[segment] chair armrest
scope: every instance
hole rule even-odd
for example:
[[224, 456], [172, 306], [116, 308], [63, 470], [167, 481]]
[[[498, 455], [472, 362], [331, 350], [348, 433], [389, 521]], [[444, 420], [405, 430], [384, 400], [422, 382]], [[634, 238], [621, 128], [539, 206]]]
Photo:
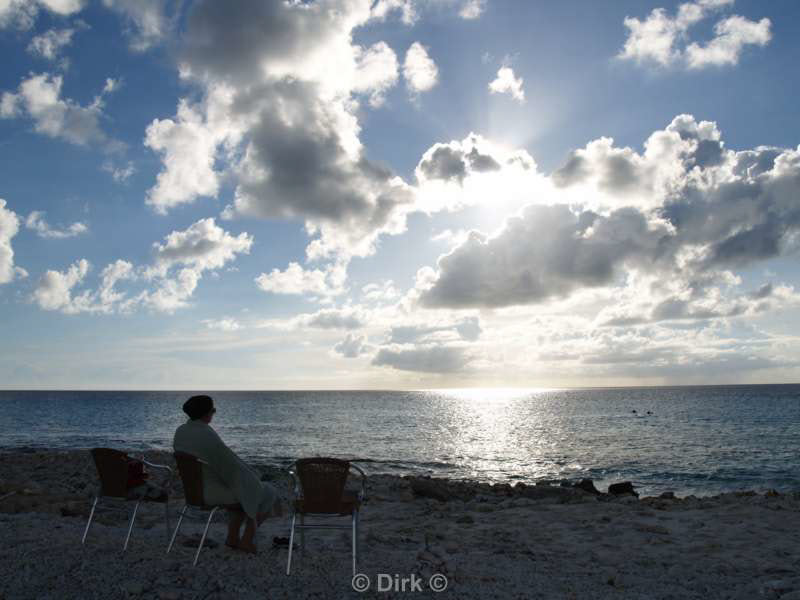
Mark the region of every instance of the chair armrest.
[[147, 466], [151, 468], [161, 470], [166, 472], [165, 483], [163, 487], [167, 490], [170, 490], [173, 482], [173, 470], [170, 466], [154, 463], [149, 461], [145, 459], [144, 455], [142, 455], [141, 458], [130, 458], [129, 460], [142, 463]]
[[363, 470], [357, 465], [351, 462], [350, 467], [354, 470], [360, 475], [361, 489], [359, 493], [359, 499], [364, 503], [367, 499], [367, 489], [366, 485], [367, 481], [367, 476]]
[[302, 497], [302, 491], [299, 479], [296, 474], [294, 466], [287, 468], [286, 473], [290, 476], [291, 480], [291, 487], [290, 491], [291, 499], [297, 499]]

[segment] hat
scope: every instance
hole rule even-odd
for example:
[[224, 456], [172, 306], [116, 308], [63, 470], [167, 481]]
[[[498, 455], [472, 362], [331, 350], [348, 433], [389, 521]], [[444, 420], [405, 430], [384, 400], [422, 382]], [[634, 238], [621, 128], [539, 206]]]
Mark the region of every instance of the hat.
[[192, 420], [199, 419], [203, 417], [213, 410], [213, 401], [211, 397], [207, 395], [197, 395], [189, 398], [183, 405], [183, 410]]

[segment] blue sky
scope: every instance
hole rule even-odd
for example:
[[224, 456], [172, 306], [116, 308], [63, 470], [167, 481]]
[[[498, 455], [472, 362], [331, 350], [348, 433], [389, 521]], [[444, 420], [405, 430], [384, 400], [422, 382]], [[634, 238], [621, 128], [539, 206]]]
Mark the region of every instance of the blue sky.
[[800, 139], [795, 95], [799, 54], [796, 3], [717, 0], [686, 2], [502, 2], [490, 0], [322, 0], [292, 3], [264, 0], [170, 2], [165, 0], [0, 0], [0, 273], [0, 376], [6, 388], [281, 389], [559, 386], [798, 381], [798, 243], [800, 239]]

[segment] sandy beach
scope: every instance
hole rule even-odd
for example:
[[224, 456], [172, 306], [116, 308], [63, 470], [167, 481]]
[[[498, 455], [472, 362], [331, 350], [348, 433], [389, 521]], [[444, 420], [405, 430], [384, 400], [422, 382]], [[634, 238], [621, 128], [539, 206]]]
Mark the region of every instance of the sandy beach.
[[[0, 456], [0, 594], [2, 600], [34, 598], [156, 598], [162, 600], [193, 598], [340, 598], [344, 597], [555, 598], [800, 598], [800, 492], [786, 493], [745, 491], [710, 497], [677, 498], [598, 494], [553, 482], [536, 485], [496, 485], [383, 475], [369, 477], [369, 499], [362, 512], [360, 572], [369, 577], [369, 589], [361, 594], [352, 589], [348, 532], [308, 532], [306, 553], [297, 552], [292, 576], [285, 575], [287, 549], [271, 547], [272, 536], [288, 535], [289, 518], [271, 519], [258, 531], [259, 555], [252, 556], [224, 547], [225, 517], [217, 518], [196, 569], [190, 565], [201, 526], [197, 521], [184, 526], [176, 548], [168, 557], [162, 505], [143, 506], [127, 552], [121, 552], [128, 517], [121, 513], [102, 514], [93, 525], [85, 547], [80, 542], [97, 479], [88, 451], [5, 451]], [[288, 493], [288, 482], [277, 468], [257, 467], [263, 477]], [[447, 588], [434, 593], [428, 586], [434, 573], [446, 576]], [[175, 483], [171, 503], [173, 513], [182, 505], [180, 482]], [[169, 453], [151, 452], [147, 459], [172, 465]]]

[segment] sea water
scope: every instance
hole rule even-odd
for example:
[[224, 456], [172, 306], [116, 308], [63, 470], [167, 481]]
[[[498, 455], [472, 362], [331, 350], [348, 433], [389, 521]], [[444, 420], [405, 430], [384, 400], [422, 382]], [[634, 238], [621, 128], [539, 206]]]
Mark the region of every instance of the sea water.
[[[646, 495], [671, 490], [679, 494], [705, 495], [741, 489], [800, 491], [800, 385], [744, 385], [728, 386], [512, 390], [342, 391], [284, 391], [210, 392], [218, 409], [212, 424], [230, 446], [250, 462], [286, 466], [299, 457], [322, 455], [357, 459], [369, 473], [418, 474], [496, 482], [593, 479], [599, 489], [615, 481], [631, 481]], [[157, 391], [0, 391], [0, 448], [86, 448], [106, 446], [129, 450], [170, 449], [173, 430], [186, 419], [180, 405], [193, 392]]]

